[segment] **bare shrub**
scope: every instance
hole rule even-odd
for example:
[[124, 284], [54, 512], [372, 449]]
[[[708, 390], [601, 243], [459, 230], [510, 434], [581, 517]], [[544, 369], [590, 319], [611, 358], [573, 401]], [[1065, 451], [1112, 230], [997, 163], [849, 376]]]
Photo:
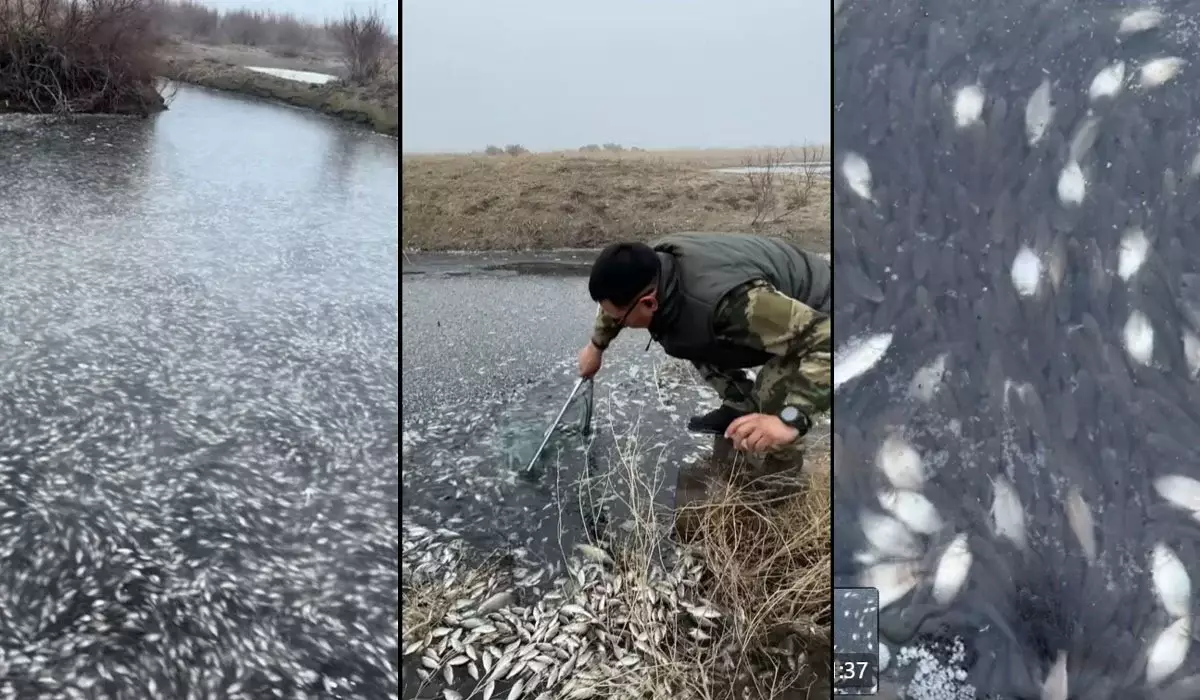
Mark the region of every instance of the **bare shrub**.
[[272, 45], [286, 47], [293, 51], [310, 48], [316, 45], [323, 29], [301, 21], [292, 15], [269, 13], [267, 18], [274, 29], [272, 37]]
[[375, 79], [383, 69], [384, 58], [388, 55], [393, 40], [383, 19], [377, 10], [373, 9], [362, 15], [351, 9], [342, 20], [328, 23], [327, 30], [338, 46], [349, 71], [349, 80], [353, 83], [366, 84]]
[[266, 30], [257, 13], [247, 10], [236, 10], [223, 14], [221, 25], [221, 37], [233, 43], [249, 46], [258, 46], [267, 43]]
[[510, 144], [505, 147], [504, 151], [511, 156], [517, 156], [529, 153], [529, 150], [518, 144]]
[[773, 151], [764, 155], [747, 157], [743, 162], [743, 166], [746, 170], [746, 177], [752, 192], [753, 215], [751, 226], [756, 228], [766, 223], [767, 216], [775, 209], [777, 198], [775, 184], [777, 167], [786, 159], [782, 151]]
[[786, 206], [789, 212], [808, 206], [811, 202], [813, 192], [817, 187], [824, 175], [817, 169], [822, 163], [816, 150], [805, 146], [800, 151], [799, 159], [791, 161], [800, 167], [788, 175], [787, 182]]
[[163, 32], [186, 40], [204, 43], [230, 43], [248, 46], [277, 48], [285, 55], [297, 56], [330, 43], [324, 27], [301, 20], [289, 13], [268, 12], [240, 9], [223, 13], [193, 0], [155, 0], [158, 25]]
[[89, 0], [85, 2], [59, 0], [0, 0], [0, 108], [39, 113], [127, 113], [146, 114], [161, 108], [165, 102], [155, 86], [159, 68], [155, 53], [160, 41], [155, 27], [156, 7], [148, 0]]
[[217, 10], [194, 0], [179, 0], [175, 2], [156, 2], [156, 22], [161, 31], [166, 34], [184, 37], [196, 41], [217, 41], [220, 37], [221, 14]]
[[810, 204], [813, 192], [817, 187], [822, 176], [817, 167], [819, 163], [816, 155], [810, 148], [800, 148], [799, 155], [789, 157], [788, 150], [777, 150], [746, 158], [743, 162], [746, 178], [752, 192], [752, 206], [753, 216], [751, 227], [755, 229], [778, 222], [791, 213]]
[[504, 154], [505, 150], [493, 145], [488, 145], [484, 151], [486, 155], [493, 156], [500, 155]]

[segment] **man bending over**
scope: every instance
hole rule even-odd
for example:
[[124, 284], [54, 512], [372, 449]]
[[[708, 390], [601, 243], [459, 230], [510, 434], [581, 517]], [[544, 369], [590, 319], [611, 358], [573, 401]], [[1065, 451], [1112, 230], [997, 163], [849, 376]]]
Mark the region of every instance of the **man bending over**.
[[[580, 376], [592, 377], [601, 369], [603, 353], [623, 327], [647, 329], [669, 356], [690, 361], [723, 401], [719, 408], [689, 420], [689, 430], [724, 434], [738, 450], [802, 463], [802, 440], [814, 415], [829, 409], [832, 383], [831, 278], [829, 262], [786, 241], [753, 235], [684, 233], [665, 237], [651, 244], [618, 242], [604, 249], [593, 264], [588, 285], [591, 298], [601, 306], [591, 339], [578, 356]], [[751, 380], [745, 370], [758, 367], [756, 379]]]

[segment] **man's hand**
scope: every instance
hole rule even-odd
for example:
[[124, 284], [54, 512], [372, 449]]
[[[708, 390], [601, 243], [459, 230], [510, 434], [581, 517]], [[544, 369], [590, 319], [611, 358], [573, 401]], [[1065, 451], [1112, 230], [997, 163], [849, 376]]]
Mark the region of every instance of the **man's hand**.
[[590, 342], [579, 352], [579, 372], [581, 377], [585, 378], [592, 378], [601, 368], [603, 351]]
[[725, 437], [731, 440], [735, 449], [750, 452], [764, 452], [778, 446], [786, 445], [797, 439], [800, 434], [798, 430], [785, 424], [779, 417], [770, 414], [752, 413], [736, 418], [726, 430]]

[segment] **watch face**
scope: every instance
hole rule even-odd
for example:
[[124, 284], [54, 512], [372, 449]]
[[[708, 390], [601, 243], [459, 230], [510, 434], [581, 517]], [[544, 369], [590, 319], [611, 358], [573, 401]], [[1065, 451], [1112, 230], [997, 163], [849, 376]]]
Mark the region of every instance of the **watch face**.
[[799, 417], [799, 410], [793, 406], [788, 406], [783, 409], [780, 414], [780, 419], [786, 423], [790, 423], [796, 421]]

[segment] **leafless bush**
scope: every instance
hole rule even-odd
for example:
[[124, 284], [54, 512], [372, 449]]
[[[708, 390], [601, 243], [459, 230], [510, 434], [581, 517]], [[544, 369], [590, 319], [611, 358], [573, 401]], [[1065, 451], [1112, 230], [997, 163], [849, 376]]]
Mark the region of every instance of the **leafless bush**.
[[800, 167], [789, 173], [786, 200], [787, 211], [791, 211], [808, 206], [811, 202], [812, 193], [824, 175], [817, 168], [822, 164], [817, 151], [808, 147], [803, 147], [800, 151], [799, 158], [791, 161]]
[[174, 35], [197, 41], [218, 41], [220, 36], [221, 15], [217, 10], [194, 0], [178, 0], [174, 2], [156, 0], [155, 5], [156, 24], [164, 34]]
[[747, 157], [743, 162], [743, 166], [746, 170], [746, 177], [752, 191], [753, 201], [753, 217], [751, 227], [758, 227], [765, 224], [768, 216], [776, 208], [777, 196], [775, 183], [778, 166], [786, 160], [782, 151], [774, 151], [763, 155]]
[[248, 46], [267, 46], [280, 43], [277, 38], [283, 16], [248, 10], [235, 10], [226, 13], [222, 16], [220, 25], [222, 38], [232, 43]]
[[529, 153], [529, 150], [518, 144], [510, 144], [505, 147], [504, 151], [511, 156], [517, 156]]
[[[743, 162], [746, 177], [753, 194], [753, 216], [751, 227], [756, 229], [778, 222], [789, 214], [810, 204], [812, 194], [822, 176], [816, 167], [819, 163], [810, 148], [801, 148], [798, 155], [790, 157], [787, 150], [777, 150], [747, 158]], [[784, 195], [782, 203], [780, 197], [781, 191]]]
[[156, 54], [160, 36], [154, 31], [155, 7], [147, 0], [0, 0], [0, 108], [39, 113], [128, 113], [145, 114], [163, 107], [163, 98], [156, 88], [156, 77], [159, 73]]
[[494, 145], [488, 145], [485, 150], [485, 154], [491, 156], [502, 155], [506, 151]]
[[269, 13], [268, 18], [275, 29], [272, 39], [274, 45], [294, 49], [305, 49], [316, 45], [324, 29], [301, 21], [289, 14], [279, 14]]
[[330, 43], [324, 27], [303, 21], [289, 13], [267, 12], [242, 9], [222, 13], [195, 0], [155, 0], [159, 27], [164, 33], [177, 36], [186, 40], [204, 43], [229, 43], [249, 46], [274, 48], [296, 55], [319, 48]]
[[342, 20], [327, 24], [327, 30], [340, 49], [349, 71], [350, 82], [365, 84], [375, 79], [382, 71], [384, 61], [394, 40], [389, 31], [382, 17], [377, 10], [372, 9], [365, 14], [350, 10]]

